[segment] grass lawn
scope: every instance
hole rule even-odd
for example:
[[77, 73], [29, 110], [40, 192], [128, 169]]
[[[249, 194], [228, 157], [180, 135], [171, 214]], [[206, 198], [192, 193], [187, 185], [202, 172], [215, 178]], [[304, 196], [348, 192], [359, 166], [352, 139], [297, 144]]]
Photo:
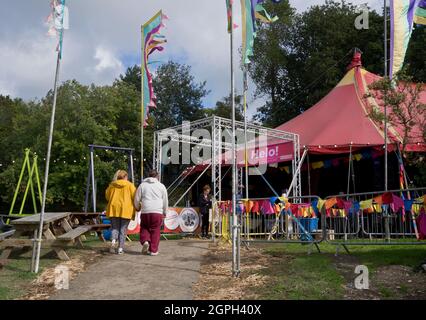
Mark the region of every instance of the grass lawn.
[[[36, 274], [30, 272], [31, 258], [31, 252], [24, 252], [17, 250], [11, 255], [7, 265], [0, 270], [0, 300], [9, 300], [18, 298], [25, 294], [31, 282], [37, 278]], [[53, 255], [49, 254], [46, 256], [42, 249], [42, 259], [40, 259], [40, 273], [47, 267], [53, 266], [60, 261]]]
[[[412, 270], [426, 259], [426, 246], [400, 245], [380, 246], [376, 245], [368, 246], [353, 246], [349, 247], [351, 255], [341, 252], [339, 256], [335, 257], [336, 246], [328, 244], [320, 244], [321, 253], [314, 252], [310, 255], [307, 254], [307, 247], [299, 244], [277, 244], [264, 246], [264, 252], [275, 259], [271, 259], [271, 264], [266, 268], [262, 270], [262, 274], [269, 276], [269, 281], [263, 286], [254, 289], [261, 299], [340, 299], [344, 298], [345, 288], [350, 280], [355, 278], [354, 266], [361, 264], [369, 268], [370, 281], [374, 283], [377, 277], [375, 272], [391, 266], [404, 266]], [[408, 287], [403, 283], [399, 283], [397, 292], [389, 287], [389, 283], [383, 280], [376, 283], [377, 291], [381, 294], [381, 298], [399, 298], [408, 292]], [[418, 274], [420, 281], [425, 281], [422, 285], [426, 287], [426, 275]], [[399, 278], [394, 277], [396, 286]]]
[[[28, 249], [29, 250], [14, 250], [11, 255], [6, 266], [0, 269], [0, 300], [7, 300], [16, 299], [26, 294], [28, 290], [31, 286], [31, 282], [37, 278], [36, 274], [30, 272], [32, 250]], [[72, 258], [79, 254], [90, 254], [93, 249], [102, 247], [104, 244], [95, 236], [87, 236], [87, 240], [84, 243], [85, 249], [67, 249], [68, 255]], [[41, 250], [40, 268], [39, 275], [47, 268], [52, 267], [62, 262], [57, 257], [55, 253]]]

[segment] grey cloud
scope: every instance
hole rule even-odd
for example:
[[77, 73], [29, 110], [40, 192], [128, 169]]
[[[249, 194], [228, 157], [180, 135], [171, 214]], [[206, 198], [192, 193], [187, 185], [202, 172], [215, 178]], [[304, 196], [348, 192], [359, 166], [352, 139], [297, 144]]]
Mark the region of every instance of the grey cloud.
[[[163, 29], [168, 41], [164, 53], [156, 55], [155, 60], [181, 59], [192, 67], [193, 72], [198, 81], [207, 81], [207, 86], [212, 92], [206, 102], [211, 104], [229, 93], [230, 84], [229, 37], [226, 31], [226, 23], [225, 0], [94, 0], [68, 0], [70, 15], [70, 30], [65, 33], [63, 66], [61, 72], [61, 79], [65, 80], [74, 78], [84, 83], [108, 84], [112, 82], [124, 70], [126, 61], [120, 61], [120, 56], [140, 56], [140, 25], [161, 8], [171, 19], [166, 22], [167, 28]], [[0, 93], [28, 98], [41, 97], [52, 87], [55, 63], [55, 42], [45, 36], [47, 29], [43, 22], [49, 11], [49, 0], [0, 0]], [[302, 11], [312, 4], [325, 2], [317, 0], [294, 0], [290, 2]], [[236, 80], [236, 88], [241, 92], [241, 73], [237, 69]], [[241, 36], [237, 29], [235, 43], [237, 49], [240, 45]], [[238, 54], [235, 54], [235, 67], [239, 67]], [[239, 12], [239, 0], [237, 6], [235, 11]], [[366, 1], [353, 1], [361, 4]], [[236, 17], [237, 24], [239, 19], [239, 13]]]

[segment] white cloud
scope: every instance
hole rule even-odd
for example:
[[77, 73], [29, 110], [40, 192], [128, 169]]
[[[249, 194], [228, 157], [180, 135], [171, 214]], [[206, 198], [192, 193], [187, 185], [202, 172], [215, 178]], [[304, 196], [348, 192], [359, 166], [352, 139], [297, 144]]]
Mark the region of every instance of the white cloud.
[[[22, 94], [27, 98], [32, 98], [39, 94], [41, 87], [48, 87], [47, 80], [51, 80], [54, 67], [54, 61], [55, 53], [52, 49], [53, 44], [49, 38], [44, 38], [31, 33], [28, 33], [12, 41], [4, 41], [0, 42], [0, 87], [3, 92], [14, 96]], [[46, 78], [48, 73], [51, 78]]]
[[16, 88], [15, 84], [7, 81], [3, 80], [0, 79], [0, 94], [6, 96], [16, 96]]
[[94, 57], [97, 62], [96, 67], [95, 65], [95, 70], [100, 73], [106, 71], [113, 71], [119, 74], [119, 73], [123, 71], [124, 68], [122, 63], [112, 52], [107, 49], [103, 47], [97, 47], [95, 53]]
[[[140, 61], [140, 25], [161, 9], [170, 17], [163, 32], [168, 40], [165, 52], [155, 55], [154, 60], [166, 61], [172, 59], [190, 65], [197, 81], [207, 81], [207, 87], [212, 91], [206, 100], [206, 105], [210, 106], [230, 92], [230, 78], [229, 37], [226, 31], [225, 0], [125, 0], [119, 1], [91, 0], [89, 1], [72, 1], [68, 3], [71, 23], [70, 30], [65, 31], [64, 52], [60, 76], [61, 80], [76, 79], [85, 84], [93, 83], [104, 84], [111, 83], [128, 65]], [[43, 22], [49, 11], [49, 1], [29, 0], [24, 1], [2, 0], [0, 12], [0, 90], [25, 98], [43, 97], [53, 84], [55, 61], [55, 41], [45, 36], [47, 30]], [[290, 0], [291, 4], [302, 10], [313, 4], [324, 3], [324, 0]], [[236, 87], [241, 93], [242, 83], [241, 72], [236, 71]], [[235, 49], [241, 46], [241, 28], [236, 30]], [[236, 23], [239, 24], [239, 1], [235, 1]], [[239, 65], [239, 56], [236, 50], [234, 63], [237, 70]], [[368, 4], [376, 4], [381, 1], [373, 0]], [[356, 0], [355, 3], [364, 3], [366, 0]], [[261, 104], [258, 100], [252, 108]], [[255, 85], [250, 84], [252, 92]]]

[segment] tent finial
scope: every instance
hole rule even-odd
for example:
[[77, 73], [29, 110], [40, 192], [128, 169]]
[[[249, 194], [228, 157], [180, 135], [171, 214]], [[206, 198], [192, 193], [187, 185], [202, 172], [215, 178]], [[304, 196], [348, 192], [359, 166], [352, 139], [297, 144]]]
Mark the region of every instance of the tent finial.
[[362, 62], [361, 57], [362, 53], [360, 49], [355, 47], [354, 50], [353, 57], [351, 62], [347, 68], [347, 72], [348, 71], [356, 67], [360, 67], [362, 66]]

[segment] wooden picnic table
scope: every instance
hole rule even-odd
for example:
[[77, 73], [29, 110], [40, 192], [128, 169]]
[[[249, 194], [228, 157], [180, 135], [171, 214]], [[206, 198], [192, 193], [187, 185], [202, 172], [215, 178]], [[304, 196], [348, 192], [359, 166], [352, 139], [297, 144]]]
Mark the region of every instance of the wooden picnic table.
[[74, 224], [75, 225], [90, 225], [91, 227], [91, 231], [97, 232], [96, 233], [98, 237], [101, 241], [105, 242], [105, 239], [103, 235], [103, 231], [110, 228], [111, 226], [110, 224], [106, 224], [102, 222], [102, 218], [101, 220], [102, 215], [101, 213], [85, 212], [75, 212], [71, 213], [71, 220]]
[[[44, 214], [43, 229], [43, 233], [42, 248], [51, 248], [61, 260], [70, 260], [64, 249], [77, 245], [83, 247], [82, 236], [93, 229], [96, 230], [100, 229], [94, 221], [98, 221], [92, 219], [84, 224], [74, 223], [71, 218], [79, 215], [82, 217], [87, 216], [69, 212], [50, 212]], [[40, 214], [35, 214], [23, 218], [11, 221], [11, 223], [15, 229], [14, 234], [10, 237], [0, 241], [0, 249], [4, 249], [0, 257], [0, 265], [5, 264], [13, 249], [17, 248], [32, 247], [34, 254], [35, 246], [35, 240], [38, 236], [38, 232], [40, 221]], [[86, 221], [80, 218], [79, 222]], [[89, 215], [93, 218], [95, 216]]]

